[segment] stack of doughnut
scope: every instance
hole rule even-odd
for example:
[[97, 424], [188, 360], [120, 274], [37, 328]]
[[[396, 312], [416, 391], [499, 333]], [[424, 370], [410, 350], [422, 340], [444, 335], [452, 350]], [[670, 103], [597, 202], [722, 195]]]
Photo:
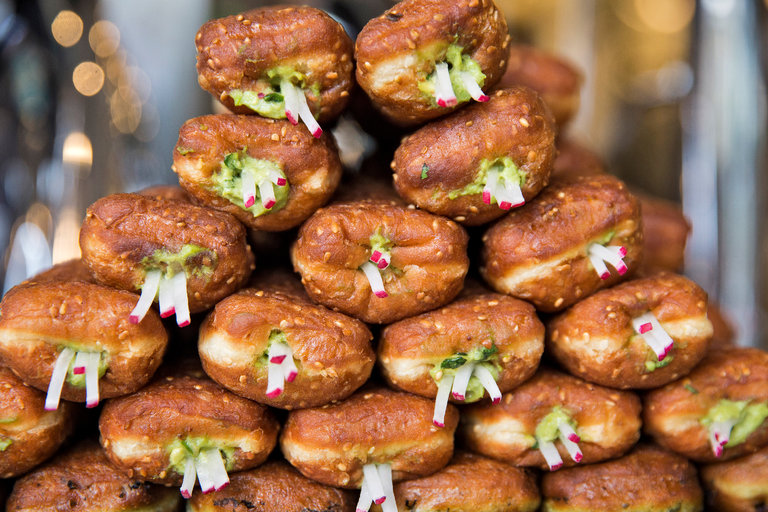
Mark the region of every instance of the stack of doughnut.
[[[558, 56], [511, 42], [504, 16], [490, 0], [403, 0], [363, 27], [354, 42], [334, 18], [311, 7], [267, 7], [208, 21], [195, 36], [199, 84], [232, 113], [200, 116], [183, 123], [173, 153], [173, 169], [182, 188], [162, 187], [101, 198], [89, 207], [80, 233], [81, 259], [60, 264], [11, 289], [0, 305], [0, 499], [10, 512], [49, 510], [336, 511], [634, 511], [767, 510], [768, 483], [768, 352], [733, 345], [733, 331], [716, 318], [705, 291], [680, 273], [689, 223], [676, 205], [636, 195], [594, 153], [563, 134], [578, 107], [581, 74]], [[362, 109], [402, 136], [394, 148], [383, 138], [380, 153], [355, 176], [346, 176], [331, 128], [346, 108], [356, 82], [369, 104]], [[368, 170], [389, 166], [393, 172], [385, 180]]]

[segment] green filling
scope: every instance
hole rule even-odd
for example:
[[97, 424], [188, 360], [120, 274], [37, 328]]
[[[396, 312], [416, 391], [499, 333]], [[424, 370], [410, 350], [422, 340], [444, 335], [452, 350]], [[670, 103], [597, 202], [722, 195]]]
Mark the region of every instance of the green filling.
[[235, 448], [230, 446], [221, 447], [216, 443], [205, 437], [187, 437], [183, 439], [176, 439], [166, 447], [166, 451], [169, 455], [169, 467], [175, 471], [178, 475], [183, 475], [185, 468], [185, 461], [188, 456], [197, 457], [201, 451], [209, 449], [218, 449], [224, 457], [225, 468], [229, 471], [232, 469], [234, 462], [233, 457]]
[[183, 156], [187, 154], [195, 152], [195, 150], [194, 149], [182, 146], [177, 146], [176, 148], [177, 152]]
[[733, 401], [726, 399], [721, 399], [719, 403], [711, 408], [706, 416], [700, 419], [700, 423], [708, 428], [713, 422], [728, 422], [735, 421], [729, 441], [725, 447], [731, 447], [743, 443], [749, 435], [759, 427], [768, 416], [768, 404], [764, 403], [758, 403], [750, 404], [749, 401]]
[[535, 430], [535, 437], [538, 442], [552, 442], [559, 438], [559, 429], [558, 427], [560, 423], [566, 423], [576, 430], [578, 424], [572, 419], [571, 414], [559, 405], [553, 408], [552, 411], [539, 421]]
[[[490, 348], [478, 347], [467, 353], [459, 352], [443, 360], [440, 364], [436, 365], [430, 370], [430, 374], [435, 381], [438, 382], [437, 375], [440, 374], [441, 378], [446, 375], [455, 376], [457, 370], [468, 362], [482, 365], [489, 370], [495, 380], [499, 378], [500, 369], [497, 360], [498, 348], [494, 345]], [[485, 390], [480, 381], [473, 375], [470, 379], [465, 394], [465, 398], [464, 402], [469, 403], [474, 402], [481, 399], [484, 394]]]
[[697, 394], [699, 393], [698, 390], [691, 385], [689, 384], [685, 384], [684, 387], [687, 390], [691, 393], [693, 394]]
[[428, 175], [429, 167], [425, 162], [422, 166], [421, 171], [420, 178], [423, 180], [428, 178]]
[[[285, 206], [289, 194], [290, 184], [286, 182], [284, 186], [273, 185], [276, 203], [269, 209], [264, 208], [259, 195], [258, 183], [268, 179], [269, 174], [276, 172], [284, 179], [285, 175], [279, 165], [269, 160], [253, 158], [243, 153], [230, 153], [225, 157], [220, 166], [220, 170], [211, 177], [212, 191], [244, 210], [250, 212], [254, 218], [270, 212], [278, 211]], [[242, 180], [243, 173], [252, 173], [256, 186], [256, 200], [251, 207], [246, 208], [243, 201]]]
[[[176, 273], [184, 272], [188, 277], [192, 275], [200, 277], [207, 277], [212, 273], [215, 266], [217, 258], [215, 252], [203, 247], [193, 244], [184, 244], [180, 250], [176, 252], [172, 252], [163, 248], [157, 250], [150, 256], [144, 258], [141, 263], [146, 272], [160, 270], [166, 278], [172, 278]], [[205, 263], [206, 259], [210, 260], [208, 265]]]
[[[232, 99], [235, 106], [244, 106], [265, 117], [276, 119], [286, 118], [284, 98], [280, 91], [280, 84], [281, 80], [287, 80], [302, 90], [307, 88], [305, 75], [288, 66], [277, 66], [266, 71], [262, 78], [258, 81], [255, 90], [232, 89], [227, 93]], [[308, 88], [315, 96], [319, 98], [319, 84], [312, 84]]]
[[17, 416], [10, 416], [12, 417], [0, 418], [0, 424], [8, 424], [16, 422], [18, 418]]
[[526, 178], [525, 174], [519, 169], [511, 158], [507, 157], [503, 157], [492, 160], [486, 158], [481, 161], [479, 169], [473, 181], [460, 189], [453, 190], [448, 193], [448, 198], [452, 200], [460, 196], [482, 194], [484, 188], [488, 178], [489, 172], [498, 173], [499, 186], [503, 186], [504, 182], [509, 182], [514, 183], [521, 187], [525, 184]]
[[13, 440], [9, 438], [6, 438], [0, 437], [0, 452], [1, 452], [7, 449], [13, 442]]
[[[420, 57], [427, 60], [431, 60], [435, 63], [444, 62], [448, 64], [450, 80], [457, 99], [458, 103], [468, 102], [472, 97], [461, 82], [459, 73], [464, 72], [469, 73], [482, 89], [486, 76], [482, 71], [480, 65], [473, 59], [467, 55], [462, 55], [463, 47], [452, 42], [447, 48], [444, 55], [420, 55]], [[418, 83], [418, 89], [436, 105], [434, 96], [435, 90], [436, 72], [432, 71], [431, 73]]]
[[[80, 388], [84, 388], [86, 384], [86, 380], [85, 373], [79, 374], [74, 374], [73, 370], [75, 362], [75, 358], [73, 358], [67, 371], [66, 382], [74, 387]], [[107, 356], [107, 352], [101, 352], [98, 367], [98, 375], [99, 379], [104, 375], [108, 367]], [[81, 350], [71, 345], [70, 348], [76, 351], [87, 352], [87, 350]]]
[[[287, 338], [284, 332], [274, 328], [270, 333], [268, 340], [267, 347], [254, 361], [254, 365], [258, 368], [266, 368], [268, 361], [268, 353], [270, 348], [273, 343], [281, 343], [288, 346]], [[298, 362], [294, 357], [294, 361], [298, 367]]]
[[651, 351], [652, 355], [650, 359], [646, 360], [644, 364], [646, 373], [651, 373], [657, 369], [662, 368], [670, 364], [675, 357], [671, 355], [667, 355], [662, 361], [658, 361], [658, 356]]
[[371, 236], [369, 240], [372, 252], [378, 250], [381, 254], [387, 253], [392, 249], [393, 243], [386, 236], [382, 235], [379, 228], [376, 233]]

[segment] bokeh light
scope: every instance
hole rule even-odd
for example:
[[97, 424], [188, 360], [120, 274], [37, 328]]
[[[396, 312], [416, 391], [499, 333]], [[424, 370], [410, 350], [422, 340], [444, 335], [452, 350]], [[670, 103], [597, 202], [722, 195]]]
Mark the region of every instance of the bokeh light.
[[120, 32], [116, 25], [106, 20], [100, 20], [95, 23], [90, 30], [88, 38], [90, 46], [94, 53], [99, 57], [105, 58], [111, 56], [118, 49], [120, 41]]
[[80, 16], [73, 11], [63, 10], [56, 16], [51, 25], [51, 31], [53, 36], [57, 43], [64, 47], [70, 47], [76, 44], [81, 38], [83, 31], [83, 22]]
[[65, 163], [87, 166], [91, 166], [93, 159], [93, 154], [91, 142], [87, 135], [81, 132], [71, 132], [65, 139], [63, 145], [62, 158]]
[[103, 69], [97, 64], [93, 62], [87, 61], [79, 64], [75, 69], [72, 77], [75, 88], [80, 93], [85, 96], [92, 96], [100, 91], [104, 83], [105, 75]]
[[689, 25], [693, 17], [696, 7], [695, 0], [634, 0], [635, 8], [639, 17], [648, 28], [661, 33], [673, 33], [681, 31]]

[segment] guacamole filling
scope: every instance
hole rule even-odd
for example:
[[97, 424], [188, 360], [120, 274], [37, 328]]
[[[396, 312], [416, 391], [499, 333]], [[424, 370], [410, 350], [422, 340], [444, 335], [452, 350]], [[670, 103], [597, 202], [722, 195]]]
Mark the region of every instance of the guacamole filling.
[[656, 353], [653, 351], [652, 356], [649, 350], [649, 357], [644, 363], [644, 368], [646, 373], [651, 373], [658, 369], [666, 366], [674, 360], [674, 356], [668, 354], [663, 360], [659, 361]]
[[[453, 382], [453, 397], [460, 400], [463, 395], [463, 401], [469, 403], [480, 400], [483, 396], [486, 389], [478, 375], [478, 371], [487, 371], [494, 380], [499, 378], [500, 368], [498, 361], [498, 348], [493, 344], [490, 348], [478, 347], [473, 349], [467, 353], [459, 352], [449, 357], [444, 359], [430, 370], [430, 375], [437, 384], [445, 379]], [[465, 389], [457, 389], [457, 378], [464, 372], [469, 372], [468, 378]]]
[[105, 374], [108, 364], [108, 354], [104, 352], [98, 352], [73, 346], [62, 346], [53, 366], [44, 405], [46, 411], [57, 410], [63, 386], [66, 381], [72, 386], [80, 389], [85, 388], [86, 394], [86, 407], [91, 408], [99, 404], [99, 379]]
[[418, 83], [418, 88], [434, 105], [443, 106], [450, 106], [466, 102], [472, 99], [479, 101], [487, 101], [488, 97], [481, 91], [486, 77], [478, 63], [468, 55], [462, 53], [464, 48], [452, 42], [443, 53], [438, 51], [436, 55], [420, 55], [423, 60], [435, 62], [434, 70], [422, 78]]
[[231, 446], [222, 446], [206, 437], [201, 437], [189, 436], [182, 439], [176, 439], [165, 447], [169, 457], [169, 468], [173, 470], [178, 474], [183, 475], [185, 471], [185, 462], [188, 457], [197, 458], [202, 451], [209, 449], [214, 449], [219, 450], [223, 457], [225, 466], [227, 470], [231, 470], [234, 464], [234, 455], [235, 447]]
[[494, 159], [482, 159], [477, 174], [472, 182], [459, 189], [448, 191], [448, 198], [453, 200], [461, 196], [482, 194], [483, 202], [487, 204], [497, 203], [501, 209], [506, 209], [524, 204], [524, 200], [521, 188], [526, 182], [526, 174], [520, 170], [511, 158], [506, 156]]
[[219, 170], [211, 176], [211, 191], [249, 213], [255, 218], [268, 213], [277, 211], [283, 208], [287, 202], [290, 187], [283, 171], [279, 165], [269, 160], [252, 158], [243, 152], [227, 154], [220, 165]]
[[[245, 106], [262, 116], [275, 119], [281, 119], [286, 118], [286, 110], [285, 97], [281, 88], [281, 84], [288, 82], [302, 91], [306, 86], [306, 76], [292, 68], [288, 66], [277, 66], [266, 71], [256, 83], [252, 90], [232, 89], [227, 93], [232, 99], [235, 106]], [[319, 96], [319, 88], [311, 85], [310, 89]]]
[[376, 230], [378, 231], [369, 238], [369, 243], [371, 251], [370, 261], [376, 264], [379, 269], [382, 270], [388, 267], [391, 261], [391, 250], [394, 244], [387, 237], [381, 234], [381, 230]]
[[[107, 359], [108, 355], [106, 352], [78, 351], [75, 347], [70, 347], [76, 351], [76, 356], [71, 361], [67, 370], [66, 382], [71, 386], [82, 389], [86, 387], [86, 375], [87, 365], [94, 364], [89, 361], [88, 363], [83, 362], [88, 356], [93, 357], [96, 364], [95, 372], [100, 379], [106, 372], [108, 365]], [[98, 353], [98, 360], [94, 359]], [[80, 354], [87, 355], [86, 357], [80, 356]]]
[[14, 441], [10, 438], [4, 437], [0, 437], [0, 452], [5, 451], [13, 442]]
[[748, 401], [734, 401], [727, 399], [721, 399], [716, 405], [709, 409], [707, 415], [700, 419], [700, 423], [710, 431], [710, 440], [713, 444], [713, 449], [717, 455], [718, 450], [721, 454], [722, 447], [732, 447], [744, 443], [748, 436], [762, 425], [768, 414], [768, 404], [760, 402], [754, 403]]
[[558, 439], [566, 449], [574, 462], [580, 462], [584, 457], [578, 445], [580, 438], [575, 430], [578, 426], [571, 413], [561, 406], [557, 405], [545, 416], [538, 422], [534, 434], [535, 441], [534, 446], [542, 453], [551, 471], [562, 467], [563, 461], [554, 443]]
[[600, 237], [586, 246], [587, 257], [601, 280], [607, 280], [611, 275], [606, 265], [609, 264], [621, 275], [625, 274], [629, 269], [622, 259], [627, 255], [627, 251], [625, 247], [616, 245], [607, 245], [614, 236], [614, 232], [611, 231]]
[[8, 424], [16, 422], [18, 419], [18, 417], [16, 416], [9, 416], [11, 417], [0, 418], [0, 424]]
[[267, 370], [267, 384], [266, 395], [270, 398], [274, 398], [280, 395], [284, 391], [286, 382], [293, 382], [298, 374], [298, 370], [291, 346], [289, 344], [285, 333], [277, 329], [273, 329], [270, 333], [267, 345], [267, 349], [258, 356], [254, 364], [258, 368], [263, 368], [266, 364]]

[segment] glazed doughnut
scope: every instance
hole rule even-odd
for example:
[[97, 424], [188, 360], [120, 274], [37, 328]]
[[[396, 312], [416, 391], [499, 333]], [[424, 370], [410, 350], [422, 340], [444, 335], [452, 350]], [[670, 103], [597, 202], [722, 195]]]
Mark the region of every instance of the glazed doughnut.
[[159, 379], [134, 394], [107, 402], [99, 419], [101, 443], [111, 461], [131, 476], [170, 486], [181, 486], [180, 491], [186, 499], [191, 495], [197, 474], [203, 492], [221, 489], [229, 483], [228, 472], [250, 469], [264, 462], [276, 444], [278, 424], [266, 407], [231, 393], [203, 376], [202, 372], [193, 370], [170, 375]]
[[584, 511], [603, 512], [652, 512], [657, 511], [700, 512], [703, 508], [703, 498], [695, 467], [684, 458], [651, 445], [641, 445], [625, 456], [613, 461], [571, 468], [544, 475], [542, 480], [543, 510], [550, 512], [580, 512]]
[[462, 412], [460, 431], [470, 450], [519, 466], [532, 466], [553, 471], [563, 466], [568, 467], [580, 462], [588, 464], [620, 456], [632, 447], [640, 436], [640, 400], [633, 393], [600, 387], [571, 376], [547, 369], [541, 369], [534, 377], [504, 395], [499, 405], [477, 404], [467, 406]]
[[242, 116], [222, 114], [193, 118], [184, 123], [179, 132], [179, 138], [173, 153], [173, 170], [178, 174], [180, 184], [202, 204], [230, 213], [248, 227], [259, 230], [282, 231], [298, 225], [331, 197], [340, 179], [342, 170], [336, 147], [330, 135], [315, 139], [303, 129], [283, 120], [266, 119], [259, 116]]
[[449, 113], [470, 100], [487, 101], [488, 97], [483, 91], [488, 91], [498, 82], [505, 68], [510, 38], [504, 17], [491, 0], [405, 0], [396, 4], [380, 16], [369, 21], [360, 32], [355, 42], [356, 80], [375, 105], [387, 118], [400, 125], [418, 124]]
[[752, 454], [726, 462], [705, 465], [701, 469], [701, 478], [706, 491], [708, 503], [712, 510], [724, 512], [757, 512], [765, 509], [768, 502], [768, 445], [760, 450]]
[[223, 298], [240, 288], [247, 280], [253, 268], [253, 256], [247, 243], [243, 226], [229, 214], [173, 200], [155, 199], [135, 194], [114, 194], [98, 200], [88, 208], [80, 234], [80, 244], [83, 260], [99, 281], [109, 286], [130, 291], [141, 290], [141, 297], [130, 315], [131, 322], [138, 322], [149, 309], [155, 296], [159, 295], [161, 317], [176, 314], [177, 323], [181, 326], [189, 325], [189, 314], [206, 310]]
[[198, 345], [203, 368], [211, 378], [234, 393], [267, 405], [287, 409], [314, 407], [347, 397], [369, 379], [376, 355], [370, 345], [372, 335], [366, 326], [360, 321], [311, 303], [296, 279], [291, 276], [287, 281], [299, 287], [299, 294], [285, 286], [277, 287], [268, 285], [242, 290], [218, 303], [201, 327]]
[[593, 176], [607, 173], [606, 166], [601, 157], [591, 150], [572, 139], [560, 137], [556, 141], [557, 156], [554, 161], [552, 172], [552, 178], [556, 179], [580, 176]]
[[362, 488], [357, 510], [368, 510], [372, 501], [385, 503], [385, 511], [396, 510], [391, 486], [393, 482], [425, 476], [434, 473], [447, 464], [453, 453], [454, 432], [458, 421], [458, 413], [453, 406], [448, 406], [445, 419], [445, 429], [432, 425], [432, 401], [417, 396], [384, 388], [369, 389], [359, 391], [342, 402], [317, 408], [297, 410], [290, 412], [279, 441], [285, 458], [304, 475], [323, 484], [351, 489]]
[[157, 200], [171, 200], [187, 202], [191, 202], [191, 198], [184, 189], [178, 186], [164, 185], [156, 185], [138, 191], [137, 194]]
[[610, 387], [624, 389], [646, 389], [659, 387], [689, 373], [698, 362], [705, 356], [713, 330], [707, 315], [707, 295], [699, 286], [685, 277], [669, 273], [663, 273], [650, 277], [632, 280], [607, 290], [602, 290], [579, 302], [551, 321], [547, 333], [548, 349], [569, 372], [586, 380]]
[[101, 398], [109, 398], [134, 392], [148, 382], [160, 364], [169, 338], [157, 314], [151, 311], [139, 324], [129, 323], [128, 316], [135, 303], [136, 296], [129, 292], [84, 282], [51, 281], [19, 287], [6, 295], [0, 305], [0, 358], [27, 384], [47, 393], [45, 404], [46, 410], [55, 410], [59, 403], [59, 396], [71, 401], [86, 402], [86, 407], [95, 407]]
[[534, 474], [530, 471], [467, 452], [456, 453], [447, 466], [433, 475], [399, 483], [394, 486], [394, 492], [397, 499], [398, 510], [413, 512], [474, 512], [482, 510], [484, 512], [532, 512], [537, 510], [541, 501]]
[[[556, 180], [525, 207], [512, 211], [483, 235], [483, 263], [480, 270], [486, 281], [497, 291], [532, 302], [538, 310], [549, 312], [562, 310], [599, 289], [615, 284], [629, 274], [640, 260], [642, 247], [642, 237], [639, 202], [618, 179], [608, 175]], [[615, 273], [610, 272], [606, 263], [615, 269]]]
[[442, 426], [443, 412], [450, 396], [455, 401], [470, 403], [481, 399], [487, 391], [492, 401], [499, 402], [502, 393], [511, 390], [532, 376], [536, 370], [543, 352], [544, 327], [529, 303], [503, 295], [489, 293], [460, 299], [440, 309], [402, 320], [388, 326], [383, 330], [378, 347], [378, 353], [383, 375], [390, 386], [429, 398], [436, 398], [434, 420], [436, 425]]
[[768, 444], [768, 383], [768, 353], [752, 348], [731, 348], [709, 352], [705, 358], [688, 376], [646, 394], [643, 412], [645, 431], [664, 447], [699, 462], [714, 462], [718, 460], [728, 460], [751, 453]]
[[483, 224], [502, 216], [509, 208], [520, 206], [538, 194], [548, 183], [555, 156], [555, 129], [553, 120], [547, 108], [535, 92], [525, 87], [495, 91], [487, 103], [472, 105], [452, 115], [427, 125], [405, 138], [396, 151], [392, 164], [395, 187], [403, 198], [430, 212], [448, 217], [468, 225]]
[[301, 274], [303, 283], [312, 300], [370, 323], [388, 323], [438, 307], [452, 300], [460, 291], [469, 263], [466, 253], [468, 237], [461, 227], [450, 220], [424, 212], [378, 201], [359, 201], [354, 203], [336, 204], [319, 210], [303, 224], [291, 252], [294, 269]]
[[205, 494], [196, 491], [187, 505], [189, 512], [207, 512], [213, 510], [226, 510], [237, 511], [254, 509], [257, 503], [259, 512], [307, 512], [312, 511], [335, 512], [354, 512], [354, 499], [349, 492], [322, 485], [303, 476], [291, 466], [281, 461], [272, 461], [254, 469], [233, 474], [228, 487], [215, 493]]
[[178, 509], [180, 498], [173, 490], [134, 480], [126, 476], [108, 460], [97, 443], [87, 440], [72, 448], [44, 466], [17, 480], [6, 507], [6, 512], [33, 512], [67, 510], [75, 512], [136, 511], [174, 512]]
[[346, 106], [352, 86], [352, 42], [341, 25], [323, 11], [310, 7], [294, 7], [278, 6], [250, 10], [241, 14], [210, 20], [201, 27], [196, 36], [198, 82], [202, 88], [209, 92], [230, 110], [240, 114], [256, 113], [269, 118], [287, 118], [295, 125], [301, 120], [316, 138], [323, 132], [318, 123], [334, 120]]
[[678, 272], [682, 269], [685, 257], [685, 250], [687, 239], [691, 231], [691, 225], [684, 215], [682, 209], [678, 204], [658, 198], [642, 195], [638, 195], [641, 204], [642, 218], [643, 242], [644, 246], [641, 267], [646, 274], [662, 270], [673, 272]]
[[507, 68], [499, 82], [498, 87], [526, 86], [537, 91], [551, 110], [554, 115], [559, 131], [574, 117], [578, 110], [580, 103], [580, 89], [583, 79], [582, 75], [571, 63], [560, 57], [528, 45], [514, 44], [510, 46]]
[[27, 472], [54, 454], [72, 430], [73, 409], [67, 402], [55, 411], [44, 411], [45, 395], [36, 389], [27, 386], [8, 368], [0, 365], [0, 422], [0, 478], [10, 478]]

